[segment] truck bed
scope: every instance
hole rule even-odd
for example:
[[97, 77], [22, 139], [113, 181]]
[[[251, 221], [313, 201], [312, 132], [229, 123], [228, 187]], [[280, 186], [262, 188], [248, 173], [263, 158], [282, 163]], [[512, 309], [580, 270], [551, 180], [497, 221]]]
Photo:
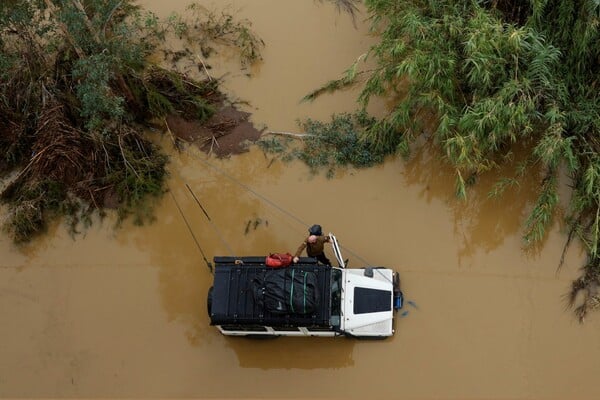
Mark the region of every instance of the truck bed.
[[[263, 325], [277, 327], [295, 326], [316, 327], [330, 327], [331, 303], [331, 267], [317, 264], [316, 259], [308, 257], [302, 257], [298, 263], [284, 268], [296, 270], [297, 273], [312, 272], [316, 274], [317, 286], [320, 300], [312, 314], [275, 314], [270, 312], [255, 301], [253, 293], [253, 281], [262, 277], [273, 268], [265, 266], [265, 256], [256, 256], [252, 257], [214, 257], [214, 282], [212, 292], [212, 301], [210, 317], [212, 325]], [[235, 264], [236, 260], [241, 260], [244, 264]]]

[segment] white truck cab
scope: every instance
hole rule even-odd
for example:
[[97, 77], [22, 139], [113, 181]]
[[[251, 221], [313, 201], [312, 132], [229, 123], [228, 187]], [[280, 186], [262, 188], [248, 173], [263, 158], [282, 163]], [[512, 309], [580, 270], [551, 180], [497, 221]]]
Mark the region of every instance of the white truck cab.
[[385, 337], [393, 335], [394, 299], [394, 272], [389, 269], [380, 268], [376, 269], [348, 269], [342, 270], [343, 283], [342, 298], [343, 316], [340, 327], [343, 332], [350, 336], [365, 337]]

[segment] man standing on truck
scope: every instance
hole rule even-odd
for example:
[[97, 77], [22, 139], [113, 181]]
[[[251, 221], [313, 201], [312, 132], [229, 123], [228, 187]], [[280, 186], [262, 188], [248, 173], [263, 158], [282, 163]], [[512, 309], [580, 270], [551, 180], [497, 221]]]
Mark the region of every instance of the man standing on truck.
[[293, 259], [294, 263], [297, 263], [302, 252], [306, 249], [308, 256], [316, 258], [320, 262], [326, 265], [331, 265], [330, 260], [325, 256], [324, 249], [324, 244], [329, 242], [331, 238], [322, 235], [322, 229], [320, 225], [314, 225], [309, 228], [309, 235], [301, 244], [295, 254]]

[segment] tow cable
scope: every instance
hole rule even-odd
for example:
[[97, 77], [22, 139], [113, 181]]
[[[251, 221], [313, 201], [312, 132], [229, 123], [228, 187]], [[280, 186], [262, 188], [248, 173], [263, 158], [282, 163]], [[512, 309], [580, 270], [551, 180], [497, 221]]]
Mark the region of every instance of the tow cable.
[[206, 210], [202, 205], [197, 197], [190, 187], [186, 182], [185, 185], [191, 194], [198, 205], [202, 210], [211, 225], [219, 237], [222, 242], [229, 252], [231, 256], [236, 257], [234, 252], [231, 247], [230, 247], [222, 234], [216, 225], [212, 220]]
[[169, 192], [178, 210], [188, 229], [207, 266], [210, 272], [213, 273], [213, 270], [212, 265], [208, 260], [205, 254], [192, 230], [190, 225], [184, 215], [175, 197], [170, 189], [169, 188]]

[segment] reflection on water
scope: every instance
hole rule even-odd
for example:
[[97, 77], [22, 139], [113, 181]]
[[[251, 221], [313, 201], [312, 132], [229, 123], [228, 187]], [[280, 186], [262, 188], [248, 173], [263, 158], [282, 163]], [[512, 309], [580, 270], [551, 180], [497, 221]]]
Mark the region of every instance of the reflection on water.
[[[170, 188], [177, 204], [169, 194], [158, 203], [155, 222], [140, 228], [127, 223], [119, 230], [113, 231], [114, 216], [73, 239], [60, 224], [50, 227], [49, 235], [20, 250], [0, 235], [0, 357], [0, 397], [199, 397], [270, 398], [279, 397], [392, 398], [521, 398], [600, 398], [600, 389], [594, 385], [600, 351], [597, 335], [600, 319], [592, 315], [584, 327], [577, 324], [562, 298], [584, 257], [578, 245], [568, 250], [564, 270], [555, 274], [565, 237], [556, 223], [537, 252], [523, 252], [520, 226], [535, 197], [535, 174], [525, 177], [519, 188], [498, 199], [488, 199], [492, 176], [482, 176], [464, 204], [454, 200], [454, 174], [433, 151], [426, 147], [417, 149], [408, 163], [392, 158], [374, 169], [345, 171], [332, 179], [310, 175], [304, 164], [273, 161], [256, 148], [245, 154], [220, 161], [193, 150], [172, 154]], [[407, 304], [396, 324], [396, 335], [388, 340], [375, 342], [334, 339], [283, 339], [260, 341], [224, 337], [207, 324], [206, 295], [212, 278], [194, 238], [209, 260], [215, 255], [257, 255], [295, 250], [313, 222], [336, 234], [352, 268], [367, 264], [390, 266], [400, 271]], [[230, 1], [249, 20], [266, 43], [263, 64], [248, 77], [241, 73], [226, 75], [225, 86], [239, 97], [250, 100], [254, 121], [275, 130], [294, 130], [296, 117], [311, 116], [327, 120], [330, 113], [354, 109], [355, 90], [301, 105], [297, 100], [323, 82], [335, 78], [373, 42], [361, 17], [356, 28], [328, 2], [265, 0]], [[149, 0], [141, 2], [165, 14], [172, 9], [182, 10], [187, 1], [160, 2]], [[209, 221], [185, 185], [191, 188], [209, 216]], [[229, 67], [213, 62], [215, 77]], [[193, 238], [176, 205], [180, 206], [194, 234]], [[502, 171], [509, 177], [515, 172], [508, 168]]]
[[[410, 185], [420, 185], [419, 197], [430, 204], [433, 198], [443, 201], [452, 209], [454, 224], [454, 236], [461, 244], [458, 250], [458, 264], [462, 264], [461, 260], [472, 258], [478, 250], [488, 253], [502, 245], [507, 238], [521, 236], [524, 230], [524, 222], [538, 194], [540, 177], [538, 168], [532, 168], [530, 172], [519, 179], [519, 184], [508, 187], [501, 196], [492, 196], [491, 194], [499, 178], [514, 178], [516, 174], [516, 164], [524, 160], [526, 149], [515, 149], [515, 164], [502, 165], [491, 172], [477, 177], [475, 184], [467, 192], [467, 200], [459, 201], [454, 197], [456, 176], [454, 171], [443, 158], [437, 149], [428, 144], [416, 148], [406, 166], [404, 174], [405, 181]], [[546, 237], [540, 245], [527, 248], [527, 251], [537, 253], [543, 247]]]
[[343, 338], [287, 338], [265, 339], [227, 338], [227, 345], [235, 351], [239, 361], [239, 366], [243, 368], [278, 369], [303, 369], [312, 370], [316, 368], [333, 369], [354, 366], [354, 361], [352, 357], [354, 343], [355, 341]]

